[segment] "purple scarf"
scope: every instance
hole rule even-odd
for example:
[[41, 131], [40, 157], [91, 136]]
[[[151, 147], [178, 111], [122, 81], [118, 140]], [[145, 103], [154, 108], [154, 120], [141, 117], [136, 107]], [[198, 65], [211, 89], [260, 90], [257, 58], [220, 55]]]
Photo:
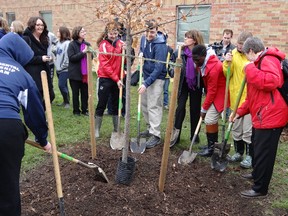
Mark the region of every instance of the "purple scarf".
[[192, 57], [192, 51], [187, 47], [184, 48], [184, 53], [187, 57], [186, 70], [186, 81], [188, 85], [189, 89], [193, 89], [194, 91], [196, 84], [196, 76], [194, 67], [194, 63]]
[[[84, 56], [81, 60], [81, 65], [82, 81], [83, 83], [87, 83], [88, 82], [87, 77], [87, 70], [88, 72], [87, 65], [87, 57], [85, 54]], [[83, 42], [80, 47], [81, 52], [82, 51], [84, 50], [86, 45]]]

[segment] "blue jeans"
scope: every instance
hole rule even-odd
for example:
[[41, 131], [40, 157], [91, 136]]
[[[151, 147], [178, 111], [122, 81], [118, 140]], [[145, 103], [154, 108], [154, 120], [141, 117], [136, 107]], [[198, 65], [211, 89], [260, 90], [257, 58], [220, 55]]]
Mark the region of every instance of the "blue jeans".
[[164, 106], [168, 106], [169, 102], [169, 90], [170, 78], [165, 78], [165, 80], [163, 90], [164, 100], [163, 104]]
[[62, 72], [58, 74], [57, 72], [58, 80], [58, 86], [61, 93], [63, 97], [63, 100], [65, 104], [69, 104], [69, 98], [68, 81], [68, 71], [66, 72]]

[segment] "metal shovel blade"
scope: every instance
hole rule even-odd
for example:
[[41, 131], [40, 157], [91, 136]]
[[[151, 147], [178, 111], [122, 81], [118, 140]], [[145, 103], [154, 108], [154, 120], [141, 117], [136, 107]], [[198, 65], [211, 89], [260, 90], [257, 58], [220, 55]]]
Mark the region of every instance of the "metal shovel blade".
[[96, 174], [96, 176], [100, 177], [103, 181], [104, 179], [104, 182], [109, 183], [109, 181], [103, 169], [96, 165], [96, 164], [89, 162], [88, 163], [89, 166], [92, 170], [93, 168]]
[[145, 151], [146, 147], [146, 139], [144, 138], [140, 138], [138, 142], [137, 138], [131, 138], [130, 147], [131, 152], [135, 153], [139, 153], [141, 154]]
[[215, 170], [220, 172], [224, 172], [226, 168], [228, 165], [228, 161], [226, 155], [221, 157], [221, 149], [214, 148], [214, 152], [211, 157], [211, 168]]
[[125, 138], [124, 133], [114, 132], [112, 132], [110, 140], [110, 145], [113, 150], [122, 150], [123, 146], [124, 148], [125, 142]]
[[185, 150], [184, 152], [183, 150], [183, 152], [178, 159], [178, 163], [180, 164], [184, 164], [185, 165], [193, 162], [195, 159], [197, 155], [197, 153], [190, 152]]

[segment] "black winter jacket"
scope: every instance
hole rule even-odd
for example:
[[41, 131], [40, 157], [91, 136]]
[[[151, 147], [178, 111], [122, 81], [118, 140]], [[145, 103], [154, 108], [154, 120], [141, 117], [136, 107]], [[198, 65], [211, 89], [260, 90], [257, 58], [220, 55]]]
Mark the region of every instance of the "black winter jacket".
[[[71, 41], [68, 47], [68, 56], [69, 60], [68, 73], [69, 79], [78, 81], [82, 81], [81, 65], [81, 61], [82, 59], [86, 54], [82, 52], [81, 52], [80, 48], [81, 44], [78, 40], [75, 40]], [[85, 41], [84, 42], [88, 47], [91, 44]]]
[[39, 90], [43, 97], [42, 81], [41, 80], [41, 71], [43, 70], [47, 72], [48, 85], [50, 96], [51, 103], [55, 97], [54, 91], [53, 90], [53, 86], [50, 74], [50, 70], [49, 63], [42, 60], [42, 55], [47, 55], [47, 51], [48, 45], [49, 44], [45, 45], [39, 42], [33, 35], [30, 29], [26, 28], [23, 35], [23, 38], [31, 48], [33, 50], [34, 54], [33, 58], [32, 59], [25, 67], [26, 71], [31, 75], [37, 86]]

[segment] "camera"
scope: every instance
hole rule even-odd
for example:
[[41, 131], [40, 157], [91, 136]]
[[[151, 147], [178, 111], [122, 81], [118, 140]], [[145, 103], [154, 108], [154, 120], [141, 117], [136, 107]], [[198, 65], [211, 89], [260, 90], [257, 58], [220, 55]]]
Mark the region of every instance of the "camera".
[[212, 47], [212, 48], [215, 52], [219, 60], [222, 62], [224, 61], [223, 54], [225, 54], [225, 50], [223, 50], [223, 45], [221, 43], [215, 42], [212, 44], [208, 45], [208, 47]]

